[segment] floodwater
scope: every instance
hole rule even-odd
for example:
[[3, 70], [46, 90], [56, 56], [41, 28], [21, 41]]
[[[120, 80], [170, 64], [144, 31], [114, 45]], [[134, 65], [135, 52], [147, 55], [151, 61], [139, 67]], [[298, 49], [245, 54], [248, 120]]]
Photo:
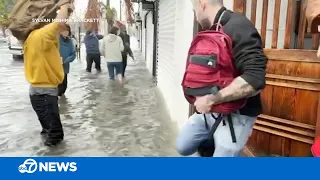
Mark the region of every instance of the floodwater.
[[94, 69], [92, 74], [85, 72], [85, 54], [82, 48], [81, 60], [76, 59], [72, 64], [71, 71], [68, 77], [69, 84], [65, 97], [60, 98], [60, 111], [65, 133], [65, 140], [59, 145], [51, 148], [44, 146], [40, 134], [40, 125], [29, 101], [28, 90], [29, 86], [24, 77], [23, 66], [23, 61], [13, 61], [5, 44], [0, 44], [0, 122], [0, 156], [177, 156], [175, 149], [175, 140], [177, 132], [177, 125], [170, 120], [156, 87], [155, 81], [147, 71], [140, 52], [135, 49], [136, 62], [129, 61], [127, 72], [127, 83], [121, 88], [117, 82], [109, 82], [107, 72], [106, 63], [102, 61], [103, 73], [97, 74]]

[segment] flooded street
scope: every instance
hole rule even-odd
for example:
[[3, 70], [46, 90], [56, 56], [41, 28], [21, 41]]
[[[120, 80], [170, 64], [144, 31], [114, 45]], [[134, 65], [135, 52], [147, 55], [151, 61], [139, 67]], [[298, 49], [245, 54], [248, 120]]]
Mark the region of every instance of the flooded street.
[[122, 89], [117, 82], [110, 82], [107, 73], [106, 62], [102, 61], [102, 74], [97, 74], [93, 68], [92, 74], [85, 73], [85, 56], [84, 49], [82, 49], [81, 60], [76, 59], [71, 65], [71, 69], [68, 78], [68, 88], [65, 97], [60, 98], [60, 111], [65, 133], [65, 141], [57, 147], [51, 148], [44, 146], [40, 136], [40, 124], [30, 104], [28, 93], [29, 86], [25, 79], [23, 69], [23, 61], [13, 61], [6, 44], [0, 44], [0, 77], [0, 100], [0, 156], [7, 156], [120, 156], [177, 156], [175, 149], [175, 142], [177, 127], [170, 119], [163, 104], [160, 100], [154, 80], [146, 69], [140, 51], [135, 50], [136, 62], [128, 60], [127, 77], [127, 82]]

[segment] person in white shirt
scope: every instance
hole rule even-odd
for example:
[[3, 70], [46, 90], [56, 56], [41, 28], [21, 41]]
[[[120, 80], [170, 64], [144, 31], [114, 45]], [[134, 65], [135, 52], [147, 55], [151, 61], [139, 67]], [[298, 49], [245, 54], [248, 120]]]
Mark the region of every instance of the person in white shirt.
[[115, 79], [115, 75], [117, 76], [121, 84], [123, 84], [123, 78], [122, 73], [123, 69], [122, 56], [122, 52], [124, 49], [123, 41], [119, 35], [119, 28], [115, 27], [112, 27], [108, 35], [103, 39], [102, 44], [102, 48], [101, 52], [107, 62], [107, 66], [109, 74], [109, 79], [113, 80]]

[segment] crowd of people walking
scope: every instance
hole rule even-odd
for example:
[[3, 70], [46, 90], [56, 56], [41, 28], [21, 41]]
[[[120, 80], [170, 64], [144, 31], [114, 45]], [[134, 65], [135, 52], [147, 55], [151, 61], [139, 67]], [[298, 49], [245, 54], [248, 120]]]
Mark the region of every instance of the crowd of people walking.
[[103, 35], [98, 34], [92, 30], [88, 30], [84, 38], [84, 42], [86, 49], [86, 53], [87, 53], [86, 57], [87, 65], [86, 71], [91, 72], [93, 62], [97, 71], [97, 72], [101, 72], [101, 55], [107, 63], [107, 67], [110, 80], [115, 80], [116, 77], [122, 85], [125, 74], [127, 63], [127, 58], [128, 54], [132, 59], [134, 59], [132, 51], [130, 47], [130, 37], [125, 29], [121, 32], [119, 28], [114, 26], [110, 30], [108, 35], [104, 37]]
[[[41, 134], [45, 140], [45, 145], [49, 146], [53, 146], [60, 142], [64, 139], [64, 133], [60, 118], [58, 100], [58, 96], [63, 96], [67, 90], [68, 82], [68, 76], [70, 69], [70, 64], [76, 59], [77, 44], [72, 36], [70, 26], [66, 23], [54, 21], [50, 23], [41, 23], [38, 28], [23, 32], [18, 31], [22, 28], [10, 27], [15, 32], [20, 32], [14, 35], [24, 44], [24, 61], [25, 75], [27, 80], [30, 84], [30, 88], [29, 93], [32, 106], [38, 117], [42, 128]], [[125, 33], [121, 35], [118, 27], [112, 27], [110, 33], [105, 37], [89, 29], [84, 38], [84, 43], [86, 48], [87, 72], [91, 72], [92, 64], [95, 63], [95, 67], [98, 72], [101, 72], [101, 56], [103, 56], [107, 64], [110, 79], [115, 80], [115, 73], [122, 85], [125, 72], [126, 63], [128, 54], [133, 58], [132, 52], [130, 48], [130, 37]], [[68, 19], [75, 7], [72, 3], [61, 1], [59, 10], [55, 16], [47, 15], [51, 19]], [[22, 4], [17, 4], [17, 8]], [[39, 44], [39, 48], [35, 48]]]

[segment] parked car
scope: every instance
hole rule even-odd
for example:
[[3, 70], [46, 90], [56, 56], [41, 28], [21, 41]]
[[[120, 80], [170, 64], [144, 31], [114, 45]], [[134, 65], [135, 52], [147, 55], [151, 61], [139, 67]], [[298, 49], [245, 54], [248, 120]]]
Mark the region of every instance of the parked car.
[[17, 59], [22, 59], [23, 57], [23, 47], [21, 42], [17, 40], [14, 36], [10, 35], [8, 37], [8, 45], [10, 52], [12, 55], [14, 60]]

